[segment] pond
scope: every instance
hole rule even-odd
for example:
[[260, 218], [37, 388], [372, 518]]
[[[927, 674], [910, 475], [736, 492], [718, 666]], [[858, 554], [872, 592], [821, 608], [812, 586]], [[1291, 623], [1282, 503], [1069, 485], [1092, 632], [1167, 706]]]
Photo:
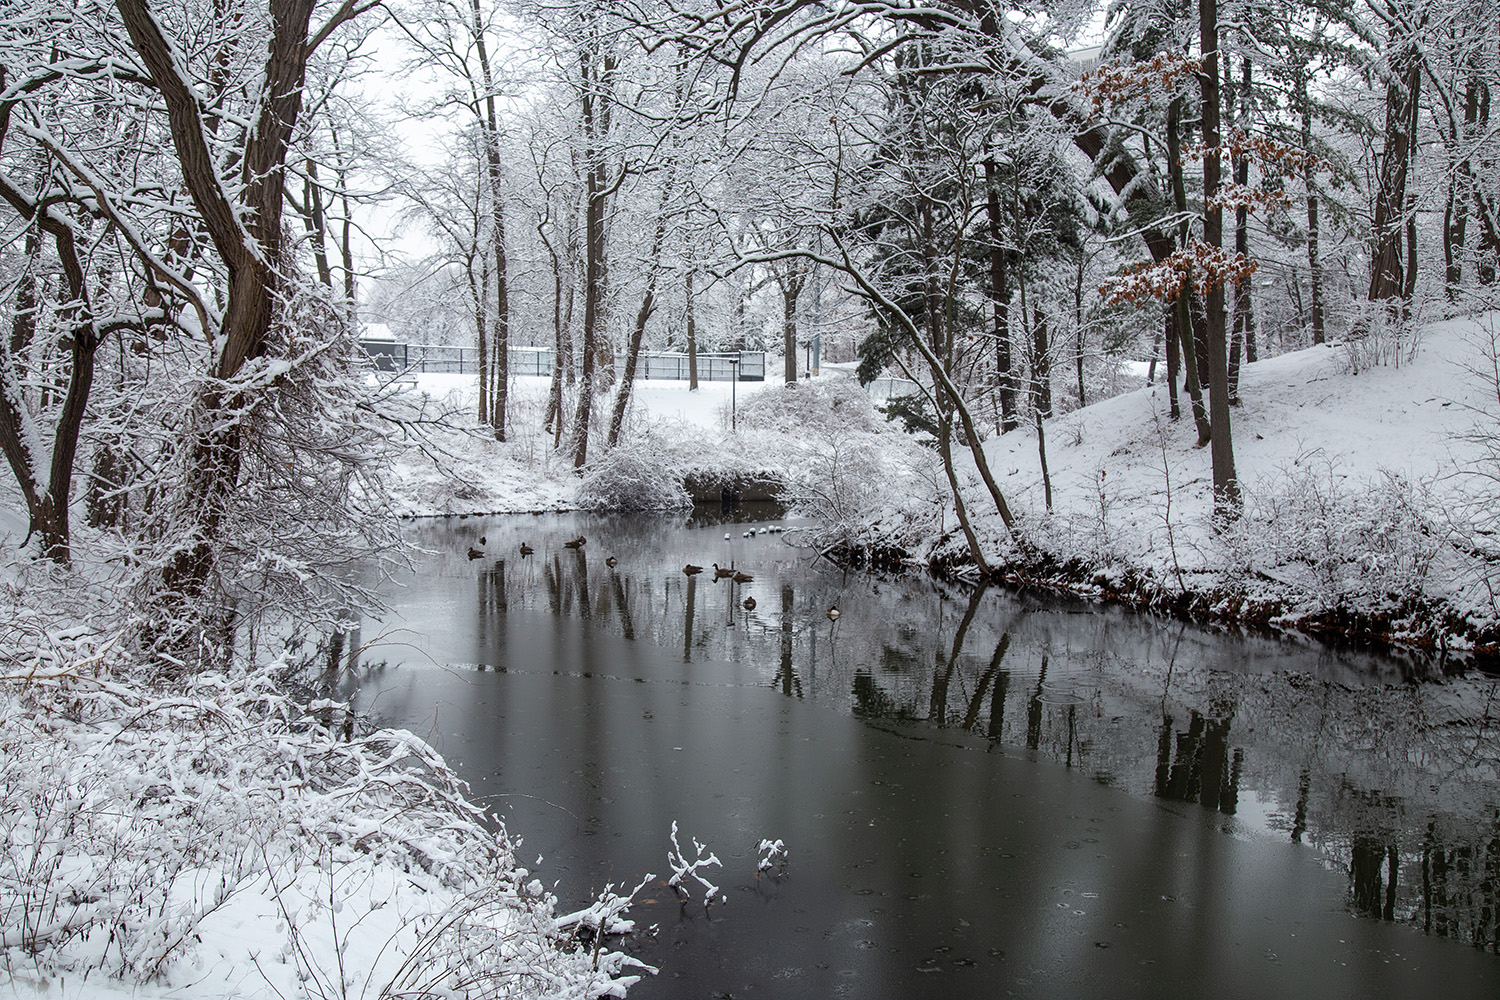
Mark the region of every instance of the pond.
[[[794, 545], [796, 530], [716, 508], [686, 517], [515, 516], [418, 522], [412, 532], [429, 553], [387, 592], [391, 612], [360, 635], [357, 703], [381, 722], [427, 736], [523, 843], [517, 854], [572, 908], [603, 888], [665, 875], [673, 822], [689, 858], [696, 838], [723, 863], [703, 873], [720, 888], [711, 907], [652, 880], [631, 913], [641, 929], [620, 947], [662, 970], [630, 990], [638, 998], [1268, 995], [1500, 997], [1500, 706], [1493, 678], [1283, 638], [1204, 629], [1079, 602], [994, 588], [966, 592], [915, 573], [895, 580], [841, 569]], [[783, 840], [787, 863], [757, 873], [761, 840]], [[753, 579], [715, 578], [715, 562]]]

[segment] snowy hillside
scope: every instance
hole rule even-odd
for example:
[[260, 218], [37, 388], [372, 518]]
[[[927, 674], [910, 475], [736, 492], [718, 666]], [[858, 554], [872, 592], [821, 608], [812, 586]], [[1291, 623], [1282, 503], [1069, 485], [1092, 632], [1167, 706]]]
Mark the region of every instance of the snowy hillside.
[[[1404, 638], [1426, 641], [1491, 641], [1496, 618], [1490, 567], [1488, 504], [1497, 471], [1492, 450], [1500, 431], [1492, 363], [1499, 317], [1454, 321], [1426, 327], [1418, 344], [1357, 372], [1348, 345], [1320, 346], [1244, 366], [1232, 423], [1236, 466], [1245, 497], [1245, 516], [1229, 532], [1217, 533], [1211, 523], [1212, 483], [1209, 449], [1198, 448], [1185, 394], [1181, 420], [1169, 420], [1167, 388], [1161, 384], [1084, 407], [1048, 423], [1045, 432], [1054, 504], [1051, 518], [1046, 513], [1036, 434], [1027, 428], [986, 443], [991, 468], [1020, 520], [1020, 535], [1045, 553], [1044, 562], [1069, 565], [1054, 577], [1150, 603], [1183, 605], [1186, 590], [1199, 611], [1355, 631], [1388, 620]], [[998, 518], [990, 517], [987, 536], [998, 548], [1006, 545]], [[969, 506], [984, 511], [983, 491], [974, 477]], [[1441, 631], [1429, 613], [1436, 609], [1446, 621]], [[1037, 560], [1011, 550], [1023, 565]]]

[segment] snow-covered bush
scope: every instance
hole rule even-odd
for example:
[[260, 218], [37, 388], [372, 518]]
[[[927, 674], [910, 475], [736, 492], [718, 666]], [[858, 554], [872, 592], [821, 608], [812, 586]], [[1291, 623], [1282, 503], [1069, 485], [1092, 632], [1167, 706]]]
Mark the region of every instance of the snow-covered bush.
[[1427, 595], [1429, 573], [1450, 548], [1445, 531], [1434, 515], [1438, 509], [1427, 485], [1386, 470], [1370, 481], [1351, 481], [1327, 458], [1304, 455], [1274, 479], [1247, 490], [1244, 517], [1236, 531], [1247, 536], [1235, 547], [1249, 567], [1295, 585], [1320, 609], [1339, 609], [1353, 605], [1399, 607]]
[[1391, 315], [1385, 303], [1356, 302], [1352, 304], [1353, 313], [1344, 345], [1350, 370], [1354, 374], [1378, 366], [1401, 367], [1414, 361], [1421, 345], [1421, 335], [1427, 319], [1416, 315], [1401, 317]]
[[828, 377], [769, 388], [752, 395], [738, 406], [738, 424], [744, 430], [767, 430], [796, 435], [806, 434], [810, 428], [838, 428], [848, 431], [879, 431], [885, 422], [874, 406], [868, 394], [851, 378]]
[[0, 761], [0, 942], [9, 979], [40, 984], [58, 977], [112, 976], [134, 984], [158, 983], [192, 993], [205, 965], [258, 970], [269, 996], [465, 995], [590, 998], [624, 993], [626, 957], [580, 946], [553, 917], [554, 898], [518, 864], [502, 826], [465, 798], [465, 787], [429, 745], [407, 732], [326, 725], [330, 715], [347, 717], [347, 707], [325, 703], [300, 706], [283, 694], [285, 667], [193, 673], [168, 691], [141, 679], [119, 637], [52, 621], [24, 608], [7, 608], [10, 617], [0, 635]]
[[682, 484], [681, 475], [673, 463], [665, 462], [648, 447], [636, 446], [622, 446], [614, 449], [590, 466], [580, 485], [579, 502], [586, 509], [600, 511], [672, 510], [690, 507], [693, 502]]

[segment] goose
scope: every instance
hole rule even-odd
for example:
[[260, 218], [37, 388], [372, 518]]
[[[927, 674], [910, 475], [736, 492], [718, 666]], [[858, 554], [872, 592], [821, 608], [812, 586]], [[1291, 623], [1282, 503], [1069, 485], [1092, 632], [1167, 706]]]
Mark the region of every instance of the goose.
[[716, 580], [734, 576], [736, 571], [732, 568], [722, 568], [716, 563], [712, 564]]
[[683, 572], [688, 575], [697, 575], [703, 571], [703, 567], [691, 564], [688, 564], [683, 567]]
[[586, 538], [580, 535], [576, 538], [568, 540], [563, 543], [565, 547], [576, 550], [582, 548], [586, 543]]
[[526, 557], [531, 555], [534, 553], [534, 549], [526, 542], [522, 542], [520, 545], [519, 550], [522, 557]]
[[731, 579], [736, 583], [745, 583], [753, 581], [753, 575], [741, 571], [737, 571], [732, 573]]
[[616, 567], [618, 563], [617, 557], [610, 556], [605, 559], [606, 566], [612, 569]]
[[840, 617], [841, 613], [838, 607], [835, 605], [829, 607], [826, 612], [826, 615], [830, 621], [835, 621]]
[[484, 556], [484, 552], [480, 549], [470, 546], [467, 550], [467, 555], [469, 560], [474, 560], [482, 558]]
[[746, 611], [753, 611], [757, 603], [753, 596], [749, 596], [744, 599], [742, 605]]

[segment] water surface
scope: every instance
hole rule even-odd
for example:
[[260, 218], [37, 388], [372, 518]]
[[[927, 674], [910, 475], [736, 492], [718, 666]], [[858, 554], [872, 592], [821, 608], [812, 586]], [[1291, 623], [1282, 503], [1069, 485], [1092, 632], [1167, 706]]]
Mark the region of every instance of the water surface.
[[[708, 908], [654, 881], [633, 913], [644, 928], [622, 946], [663, 970], [631, 991], [632, 997], [856, 996], [860, 997], [1260, 995], [1500, 996], [1500, 806], [1492, 679], [1443, 675], [1440, 667], [1329, 649], [1297, 640], [1213, 632], [1083, 604], [1004, 591], [960, 592], [919, 575], [893, 580], [839, 570], [776, 534], [701, 514], [696, 519], [555, 516], [428, 521], [415, 530], [431, 552], [391, 596], [386, 621], [364, 628], [360, 701], [382, 721], [428, 735], [524, 844], [519, 853], [570, 907], [603, 887], [664, 873], [672, 821], [724, 861], [708, 872], [723, 900]], [[756, 875], [757, 843], [779, 837], [791, 853], [786, 869]], [[747, 583], [713, 579], [713, 562], [753, 574]]]

